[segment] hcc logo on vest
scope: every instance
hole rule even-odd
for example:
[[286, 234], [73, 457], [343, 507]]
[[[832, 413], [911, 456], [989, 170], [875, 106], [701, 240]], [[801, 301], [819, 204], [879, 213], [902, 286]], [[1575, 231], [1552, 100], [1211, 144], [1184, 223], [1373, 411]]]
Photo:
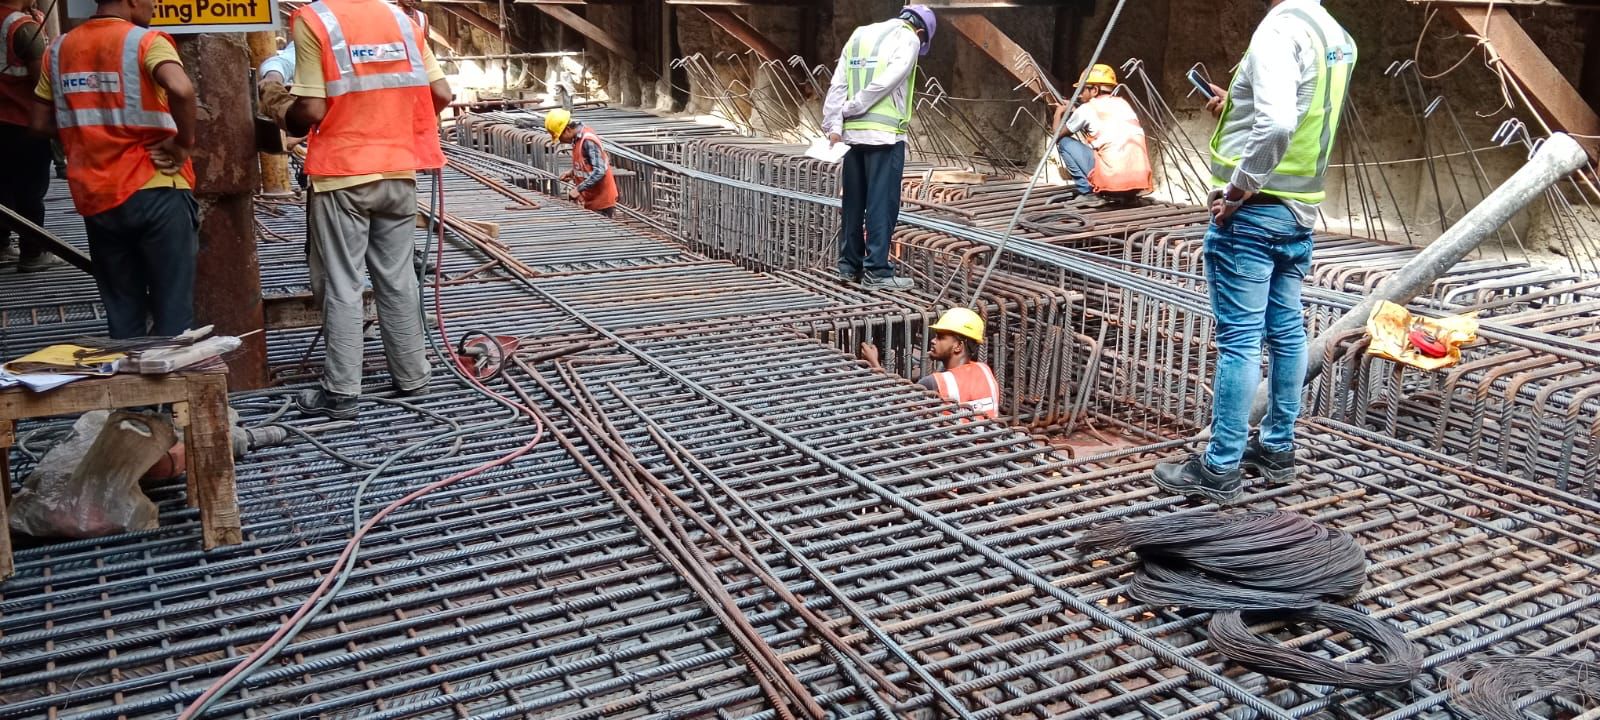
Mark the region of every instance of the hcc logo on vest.
[[120, 83], [121, 77], [119, 73], [79, 72], [77, 73], [64, 73], [60, 82], [63, 93], [116, 93], [121, 91]]
[[396, 43], [365, 45], [353, 45], [350, 49], [352, 61], [357, 64], [366, 63], [405, 61], [409, 57], [404, 43]]

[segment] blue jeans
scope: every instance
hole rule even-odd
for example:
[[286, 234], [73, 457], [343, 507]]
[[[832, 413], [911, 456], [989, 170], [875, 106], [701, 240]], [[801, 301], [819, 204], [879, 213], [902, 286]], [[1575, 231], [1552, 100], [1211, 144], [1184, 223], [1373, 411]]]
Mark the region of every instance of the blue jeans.
[[83, 218], [99, 294], [106, 311], [109, 337], [113, 339], [177, 335], [191, 328], [194, 322], [194, 290], [198, 244], [198, 207], [191, 191], [169, 188], [152, 188], [136, 191], [122, 204], [110, 210]]
[[1260, 444], [1269, 451], [1292, 450], [1295, 421], [1299, 413], [1306, 366], [1306, 339], [1301, 292], [1303, 279], [1310, 267], [1313, 243], [1311, 229], [1299, 226], [1291, 210], [1280, 204], [1243, 205], [1224, 225], [1212, 224], [1204, 238], [1205, 268], [1216, 325], [1217, 360], [1211, 437], [1203, 460], [1213, 471], [1230, 471], [1239, 465], [1248, 438], [1250, 413], [1261, 374], [1261, 353], [1263, 338], [1270, 349], [1269, 407], [1260, 429]]
[[842, 232], [837, 270], [843, 275], [852, 277], [862, 275], [877, 278], [894, 277], [894, 271], [889, 261], [891, 238], [897, 224], [900, 207], [901, 183], [905, 163], [906, 147], [904, 141], [890, 145], [852, 145], [842, 160]]
[[1084, 143], [1070, 136], [1059, 138], [1057, 143], [1060, 160], [1074, 183], [1075, 189], [1081, 194], [1089, 194], [1092, 189], [1088, 179], [1089, 174], [1096, 165], [1094, 150]]

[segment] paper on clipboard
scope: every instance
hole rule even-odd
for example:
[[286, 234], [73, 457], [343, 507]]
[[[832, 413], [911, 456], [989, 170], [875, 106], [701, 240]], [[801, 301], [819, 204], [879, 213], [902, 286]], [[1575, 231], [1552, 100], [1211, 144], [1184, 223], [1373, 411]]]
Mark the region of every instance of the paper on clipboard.
[[831, 144], [827, 138], [817, 138], [812, 141], [805, 154], [808, 157], [836, 164], [849, 150], [849, 146], [843, 143]]

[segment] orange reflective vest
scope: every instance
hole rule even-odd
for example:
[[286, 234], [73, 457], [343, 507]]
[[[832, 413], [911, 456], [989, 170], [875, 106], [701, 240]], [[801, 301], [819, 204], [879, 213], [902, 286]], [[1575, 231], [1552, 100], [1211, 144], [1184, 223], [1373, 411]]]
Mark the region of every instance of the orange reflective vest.
[[953, 369], [933, 374], [940, 396], [978, 413], [983, 417], [994, 420], [998, 415], [998, 384], [990, 367], [981, 362], [969, 361]]
[[593, 170], [582, 150], [584, 143], [591, 142], [598, 148], [606, 164], [605, 174], [601, 181], [580, 194], [580, 200], [585, 210], [598, 211], [613, 207], [617, 204], [618, 192], [609, 155], [604, 149], [600, 138], [591, 128], [582, 127], [572, 147], [572, 163], [574, 180], [579, 182]]
[[319, 0], [296, 11], [292, 22], [305, 22], [320, 42], [328, 112], [308, 138], [305, 171], [311, 176], [338, 177], [440, 168], [445, 163], [438, 136], [438, 119], [421, 51], [426, 41], [422, 31], [399, 7], [376, 0]]
[[1154, 188], [1145, 135], [1138, 117], [1131, 105], [1121, 97], [1106, 95], [1097, 97], [1080, 106], [1075, 112], [1083, 113], [1088, 122], [1085, 136], [1096, 157], [1095, 166], [1087, 177], [1094, 192], [1149, 192]]
[[30, 123], [29, 109], [34, 101], [34, 90], [35, 80], [30, 76], [25, 59], [16, 52], [18, 31], [31, 26], [39, 29], [39, 21], [30, 13], [11, 9], [0, 21], [0, 38], [5, 44], [4, 52], [0, 54], [0, 123], [27, 127]]
[[[67, 161], [67, 179], [78, 213], [87, 217], [117, 208], [158, 173], [146, 147], [176, 136], [177, 128], [166, 102], [152, 76], [144, 70], [144, 58], [157, 38], [169, 38], [163, 33], [139, 27], [125, 20], [94, 18], [53, 41], [47, 53], [56, 120]], [[186, 162], [181, 172], [192, 188], [195, 182], [192, 163]]]

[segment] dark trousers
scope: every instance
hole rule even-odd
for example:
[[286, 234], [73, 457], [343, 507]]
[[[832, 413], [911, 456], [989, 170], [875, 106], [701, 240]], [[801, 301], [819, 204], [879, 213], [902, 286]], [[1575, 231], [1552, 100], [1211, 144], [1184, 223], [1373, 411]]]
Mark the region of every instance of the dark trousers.
[[838, 267], [840, 273], [851, 277], [864, 274], [871, 277], [886, 278], [895, 275], [888, 259], [891, 238], [898, 221], [900, 207], [901, 183], [905, 162], [905, 142], [890, 145], [853, 145], [844, 156], [842, 163], [842, 234]]
[[107, 314], [109, 336], [113, 339], [177, 335], [190, 328], [194, 321], [193, 302], [198, 235], [197, 205], [190, 190], [155, 188], [137, 191], [119, 207], [84, 219], [99, 292]]
[[[50, 140], [35, 135], [26, 128], [15, 125], [0, 123], [0, 147], [4, 152], [9, 166], [0, 171], [0, 203], [37, 225], [43, 226], [45, 213], [44, 199], [49, 187], [52, 157]], [[45, 248], [18, 233], [20, 256], [26, 260], [39, 256]], [[0, 223], [0, 250], [9, 246], [12, 234], [8, 225]]]

